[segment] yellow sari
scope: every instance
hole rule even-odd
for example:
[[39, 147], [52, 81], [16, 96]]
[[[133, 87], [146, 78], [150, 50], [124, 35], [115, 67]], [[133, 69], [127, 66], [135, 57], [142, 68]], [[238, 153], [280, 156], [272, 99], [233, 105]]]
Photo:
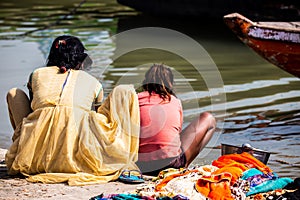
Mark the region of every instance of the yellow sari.
[[63, 74], [58, 73], [58, 67], [45, 67], [34, 71], [32, 77], [32, 83], [33, 99], [31, 105], [33, 112], [27, 116], [15, 131], [12, 144], [6, 155], [6, 161], [8, 169], [8, 173], [12, 175], [20, 173], [28, 177], [28, 181], [34, 182], [53, 183], [66, 182], [70, 185], [80, 185], [100, 183], [116, 180], [123, 169], [138, 169], [135, 164], [137, 160], [139, 143], [139, 109], [137, 96], [132, 85], [123, 85], [117, 86], [99, 108], [96, 112], [91, 110], [92, 103], [102, 89], [101, 84], [93, 77], [81, 70], [72, 70]]

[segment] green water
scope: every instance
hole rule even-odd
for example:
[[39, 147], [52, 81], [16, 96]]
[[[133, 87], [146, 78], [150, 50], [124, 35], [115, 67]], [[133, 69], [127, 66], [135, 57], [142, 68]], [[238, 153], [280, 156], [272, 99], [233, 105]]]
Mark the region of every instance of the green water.
[[[219, 155], [221, 142], [230, 144], [239, 145], [243, 143], [250, 143], [255, 147], [272, 152], [269, 162], [270, 167], [282, 176], [297, 177], [300, 171], [299, 149], [300, 145], [300, 84], [299, 79], [290, 75], [264, 60], [239, 41], [220, 20], [170, 19], [140, 15], [128, 8], [109, 0], [94, 0], [85, 2], [79, 7], [81, 1], [19, 1], [1, 0], [0, 5], [0, 56], [2, 64], [0, 68], [0, 94], [1, 98], [0, 105], [1, 112], [0, 119], [0, 148], [8, 148], [11, 143], [12, 130], [10, 126], [5, 99], [6, 92], [13, 87], [18, 87], [25, 90], [28, 76], [31, 71], [45, 64], [50, 44], [55, 37], [64, 34], [76, 35], [82, 39], [94, 61], [94, 67], [88, 72], [102, 81], [106, 96], [116, 84], [131, 83], [138, 87], [148, 66], [152, 63], [164, 63], [172, 67], [176, 74], [176, 91], [183, 104], [185, 125], [203, 111], [210, 111], [217, 117], [219, 130], [207, 149], [209, 153]], [[130, 40], [114, 36], [142, 27], [154, 27], [165, 28], [172, 33], [181, 33], [182, 37], [166, 37], [165, 31], [149, 32], [130, 37]], [[166, 45], [170, 51], [162, 48], [154, 48], [149, 44], [143, 48], [128, 51], [117, 58], [113, 57], [124, 48], [124, 43], [128, 46], [135, 46], [151, 37], [150, 43], [160, 46], [170, 39], [171, 43]], [[189, 38], [200, 46], [199, 51], [191, 51], [191, 47], [180, 41], [183, 36]], [[201, 163], [207, 158], [203, 153], [196, 162]], [[200, 70], [192, 64], [200, 65]], [[179, 55], [180, 49], [185, 56]]]

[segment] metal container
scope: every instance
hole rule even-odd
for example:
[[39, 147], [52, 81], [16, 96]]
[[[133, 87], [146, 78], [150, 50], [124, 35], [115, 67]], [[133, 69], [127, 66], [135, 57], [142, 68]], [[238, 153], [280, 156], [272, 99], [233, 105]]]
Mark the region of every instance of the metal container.
[[270, 152], [269, 152], [254, 148], [250, 145], [248, 144], [244, 144], [240, 147], [232, 145], [226, 144], [221, 144], [221, 154], [224, 155], [237, 153], [239, 154], [245, 152], [249, 153], [255, 157], [255, 158], [259, 160], [265, 164], [267, 164], [268, 160], [270, 156]]

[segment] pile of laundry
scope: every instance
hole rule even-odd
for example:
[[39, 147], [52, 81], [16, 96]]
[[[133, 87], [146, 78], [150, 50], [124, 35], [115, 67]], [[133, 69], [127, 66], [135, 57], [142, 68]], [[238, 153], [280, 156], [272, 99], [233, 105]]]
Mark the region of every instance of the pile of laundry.
[[277, 199], [300, 199], [300, 177], [294, 180], [290, 178], [280, 177], [267, 166], [250, 154], [244, 152], [240, 154], [230, 154], [221, 156], [210, 165], [201, 166], [192, 168], [175, 169], [171, 168], [160, 172], [158, 176], [151, 183], [138, 186], [135, 191], [127, 194], [118, 194], [100, 195], [91, 199], [95, 200], [114, 199], [134, 199], [165, 200], [169, 199], [174, 200], [202, 199], [223, 200], [228, 200]]

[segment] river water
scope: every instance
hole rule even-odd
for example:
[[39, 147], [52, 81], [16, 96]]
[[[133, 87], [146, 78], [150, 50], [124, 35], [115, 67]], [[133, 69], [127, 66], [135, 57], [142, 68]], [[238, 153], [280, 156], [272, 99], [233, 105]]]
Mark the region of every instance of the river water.
[[181, 99], [183, 104], [185, 125], [200, 113], [204, 111], [211, 111], [218, 120], [218, 130], [212, 140], [207, 147], [193, 163], [198, 164], [205, 164], [219, 156], [221, 143], [240, 145], [244, 143], [249, 143], [256, 148], [271, 152], [268, 165], [281, 176], [298, 177], [300, 172], [300, 80], [264, 60], [238, 40], [224, 24], [221, 19], [212, 20], [202, 19], [173, 19], [145, 16], [109, 0], [91, 0], [80, 5], [80, 1], [62, 1], [2, 0], [0, 4], [0, 56], [2, 64], [0, 68], [0, 98], [0, 148], [8, 148], [11, 143], [12, 130], [10, 126], [5, 98], [6, 92], [13, 87], [18, 87], [26, 91], [26, 82], [31, 71], [45, 64], [49, 48], [53, 39], [58, 35], [69, 34], [80, 37], [86, 46], [94, 62], [94, 66], [88, 72], [103, 82], [106, 96], [116, 84], [131, 83], [137, 88], [142, 80], [144, 72], [151, 63], [164, 63], [172, 67], [175, 74], [177, 96]]

